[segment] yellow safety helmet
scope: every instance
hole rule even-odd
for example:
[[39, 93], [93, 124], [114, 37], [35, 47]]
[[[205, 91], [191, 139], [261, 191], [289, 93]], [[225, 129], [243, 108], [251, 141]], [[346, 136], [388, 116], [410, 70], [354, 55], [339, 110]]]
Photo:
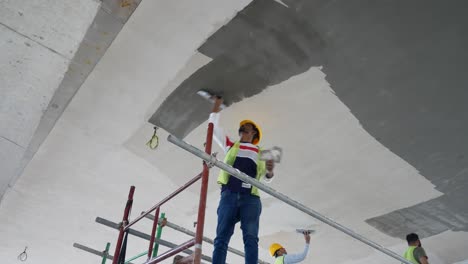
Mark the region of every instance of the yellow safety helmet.
[[252, 143], [255, 145], [257, 145], [260, 141], [262, 137], [262, 131], [260, 127], [256, 123], [251, 120], [242, 120], [240, 123], [239, 127], [240, 127], [246, 124], [251, 124], [255, 127], [258, 132], [258, 137], [256, 137], [254, 138]]
[[283, 246], [277, 243], [273, 243], [269, 248], [270, 255], [273, 256], [275, 255], [276, 251], [282, 248], [283, 248]]

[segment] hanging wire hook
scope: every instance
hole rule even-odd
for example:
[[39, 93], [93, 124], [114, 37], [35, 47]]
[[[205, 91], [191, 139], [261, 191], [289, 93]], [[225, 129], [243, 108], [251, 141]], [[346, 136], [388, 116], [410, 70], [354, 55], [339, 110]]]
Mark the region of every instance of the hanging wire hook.
[[157, 148], [159, 143], [159, 139], [156, 133], [158, 128], [158, 127], [155, 126], [154, 128], [154, 132], [152, 137], [151, 138], [146, 144], [149, 148], [154, 150], [155, 149]]
[[28, 256], [26, 252], [26, 251], [28, 247], [26, 246], [23, 252], [19, 254], [17, 258], [19, 258], [17, 259], [23, 262], [27, 260]]

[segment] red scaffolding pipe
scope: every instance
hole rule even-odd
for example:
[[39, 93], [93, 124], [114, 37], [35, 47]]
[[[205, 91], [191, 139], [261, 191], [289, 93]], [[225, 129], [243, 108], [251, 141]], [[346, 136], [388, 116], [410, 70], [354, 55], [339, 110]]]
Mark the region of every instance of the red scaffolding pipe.
[[[203, 166], [202, 179], [200, 195], [200, 199], [198, 213], [196, 232], [195, 239], [194, 260], [193, 264], [200, 264], [201, 262], [203, 237], [205, 216], [206, 204], [208, 186], [209, 170], [208, 165], [204, 161]], [[214, 125], [211, 121], [208, 125], [206, 140], [205, 151], [208, 155], [211, 155], [212, 147], [213, 129]]]
[[156, 210], [155, 217], [153, 222], [153, 226], [150, 239], [148, 253], [148, 258], [146, 259], [150, 260], [151, 259], [151, 255], [153, 251], [153, 246], [154, 244], [156, 231], [158, 223], [160, 208], [159, 206]]
[[202, 175], [202, 173], [200, 173], [192, 179], [175, 191], [169, 195], [161, 201], [145, 212], [133, 220], [123, 228], [125, 231], [129, 229], [134, 224], [142, 219], [153, 211], [158, 208], [165, 203], [184, 190], [200, 179]]
[[134, 191], [135, 191], [135, 186], [131, 186], [130, 189], [129, 193], [128, 198], [124, 212], [123, 218], [122, 220], [122, 224], [119, 229], [119, 234], [115, 249], [114, 256], [112, 264], [117, 264], [119, 257], [121, 249], [124, 233], [124, 227], [126, 222], [128, 222], [128, 218], [132, 207]]
[[[194, 256], [194, 264], [200, 264], [202, 255], [202, 247], [204, 226], [207, 195], [208, 188], [209, 168], [205, 161], [203, 164], [203, 171], [185, 184], [148, 210], [129, 223], [128, 217], [132, 204], [135, 186], [131, 187], [127, 203], [124, 214], [123, 221], [121, 226], [114, 256], [113, 264], [117, 264], [119, 254], [120, 254], [124, 232], [136, 223], [155, 210], [157, 210], [153, 224], [148, 253], [148, 259], [147, 264], [157, 263], [186, 249], [194, 245], [195, 245]], [[199, 205], [196, 231], [195, 238], [186, 242], [178, 247], [151, 259], [151, 254], [155, 238], [155, 233], [158, 222], [160, 206], [168, 201], [187, 188], [200, 179], [202, 179]], [[208, 127], [205, 148], [205, 152], [210, 155], [212, 150], [213, 128], [213, 123], [209, 122]]]
[[182, 244], [177, 247], [170, 250], [144, 263], [145, 264], [153, 264], [158, 263], [174, 255], [187, 249], [191, 247], [195, 244], [195, 240], [193, 239], [190, 240]]

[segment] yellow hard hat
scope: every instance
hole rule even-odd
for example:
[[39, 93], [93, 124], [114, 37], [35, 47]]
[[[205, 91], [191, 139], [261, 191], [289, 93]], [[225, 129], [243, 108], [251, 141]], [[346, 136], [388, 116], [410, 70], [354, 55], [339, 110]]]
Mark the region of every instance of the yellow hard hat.
[[260, 127], [256, 123], [251, 120], [242, 120], [240, 123], [240, 127], [246, 124], [251, 124], [257, 129], [258, 133], [258, 137], [254, 138], [252, 143], [255, 145], [257, 145], [260, 141], [262, 137], [262, 131]]
[[275, 255], [276, 251], [284, 247], [281, 247], [283, 246], [277, 243], [273, 243], [269, 248], [270, 255], [273, 256]]

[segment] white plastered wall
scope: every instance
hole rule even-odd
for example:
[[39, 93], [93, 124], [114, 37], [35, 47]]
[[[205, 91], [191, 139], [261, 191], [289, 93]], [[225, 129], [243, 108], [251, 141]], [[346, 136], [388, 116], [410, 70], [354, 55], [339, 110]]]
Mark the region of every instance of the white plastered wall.
[[95, 0], [78, 1], [64, 0], [59, 1], [47, 0], [30, 0], [26, 1], [8, 0], [1, 0], [0, 5], [0, 131], [0, 197], [2, 197], [8, 186], [14, 184], [22, 158], [47, 106], [55, 91], [59, 85], [86, 31], [93, 20], [99, 6], [99, 2]]

